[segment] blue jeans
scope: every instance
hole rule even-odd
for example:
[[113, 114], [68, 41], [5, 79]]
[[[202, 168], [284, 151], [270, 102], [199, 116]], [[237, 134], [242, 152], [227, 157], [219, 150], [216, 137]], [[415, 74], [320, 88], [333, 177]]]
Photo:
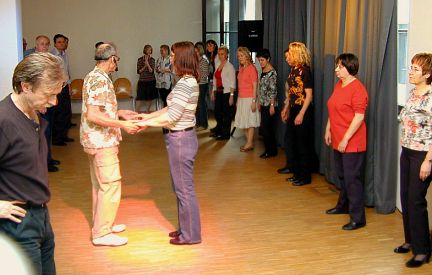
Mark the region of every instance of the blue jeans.
[[169, 160], [173, 189], [176, 194], [177, 200], [178, 214], [179, 230], [181, 234], [179, 238], [182, 242], [193, 243], [201, 242], [201, 230], [199, 209], [194, 187], [194, 181], [193, 177], [194, 169], [194, 163], [198, 148], [198, 143], [195, 130], [189, 130], [191, 131], [168, 133], [164, 135]]
[[48, 209], [45, 207], [28, 207], [26, 215], [19, 224], [6, 219], [0, 219], [0, 232], [4, 232], [18, 243], [28, 256], [31, 262], [33, 262], [36, 274], [56, 274], [56, 269], [54, 259], [54, 250], [55, 246], [54, 239], [54, 234], [50, 223], [50, 219]]

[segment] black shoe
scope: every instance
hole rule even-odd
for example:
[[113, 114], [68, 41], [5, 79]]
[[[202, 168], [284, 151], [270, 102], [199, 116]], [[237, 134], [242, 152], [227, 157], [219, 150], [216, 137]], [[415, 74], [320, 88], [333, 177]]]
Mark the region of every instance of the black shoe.
[[221, 136], [217, 134], [212, 132], [209, 136], [210, 137], [214, 137], [215, 138], [219, 136]]
[[67, 137], [62, 140], [65, 142], [72, 142], [75, 140], [72, 138]]
[[410, 251], [410, 247], [404, 247], [405, 244], [402, 245], [397, 247], [394, 250], [395, 253], [402, 254], [408, 253]]
[[52, 159], [48, 161], [48, 165], [59, 165], [62, 163], [58, 160]]
[[217, 140], [228, 140], [231, 138], [228, 136], [218, 136], [214, 139]]
[[216, 127], [212, 128], [210, 130], [211, 133], [215, 133], [216, 131]]
[[348, 214], [348, 212], [349, 211], [338, 208], [334, 207], [336, 208], [333, 208], [326, 210], [326, 214]]
[[271, 157], [275, 157], [276, 155], [277, 154], [273, 154], [265, 152], [259, 156], [261, 157], [259, 158], [266, 159]]
[[60, 142], [52, 142], [52, 145], [57, 146], [66, 146], [67, 145], [66, 142], [62, 141], [58, 141]]
[[48, 171], [51, 172], [55, 172], [59, 171], [59, 168], [53, 165], [48, 165]]
[[292, 182], [300, 180], [294, 176], [290, 177], [289, 176], [286, 180], [286, 181], [291, 182]]
[[346, 224], [341, 228], [344, 230], [355, 230], [363, 227], [367, 224], [365, 222], [361, 223], [357, 223], [352, 221], [347, 224]]
[[294, 181], [291, 181], [292, 185], [295, 186], [301, 186], [309, 184], [311, 184], [311, 180], [304, 180], [298, 179]]
[[422, 260], [417, 260], [415, 259], [417, 255], [413, 255], [415, 256], [412, 258], [406, 263], [406, 267], [412, 268], [415, 267], [419, 267], [425, 263], [429, 263], [431, 254], [427, 254]]
[[70, 123], [70, 126], [73, 127], [77, 126], [77, 124], [75, 123]]
[[288, 174], [293, 172], [289, 169], [291, 168], [285, 167], [279, 169], [276, 171], [280, 174]]

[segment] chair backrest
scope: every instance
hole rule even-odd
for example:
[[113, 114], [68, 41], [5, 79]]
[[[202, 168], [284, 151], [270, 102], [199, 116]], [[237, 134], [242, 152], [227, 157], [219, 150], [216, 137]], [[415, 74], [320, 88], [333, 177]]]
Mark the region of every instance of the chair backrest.
[[84, 80], [82, 79], [73, 79], [70, 85], [71, 93], [71, 99], [76, 100], [81, 100], [82, 98], [82, 91]]
[[128, 78], [119, 78], [117, 79], [116, 79], [114, 83], [114, 87], [117, 99], [118, 98], [130, 98], [132, 95], [132, 85]]

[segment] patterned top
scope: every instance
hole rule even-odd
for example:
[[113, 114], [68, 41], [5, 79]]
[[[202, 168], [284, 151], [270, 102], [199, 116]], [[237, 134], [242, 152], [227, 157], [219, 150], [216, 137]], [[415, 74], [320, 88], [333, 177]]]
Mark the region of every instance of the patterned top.
[[415, 95], [415, 89], [410, 91], [407, 103], [401, 111], [400, 116], [402, 126], [400, 142], [401, 146], [410, 149], [420, 151], [428, 151], [432, 143], [432, 88], [423, 95]]
[[166, 127], [172, 130], [182, 130], [191, 127], [195, 127], [195, 113], [197, 105], [198, 100], [199, 90], [197, 82], [195, 78], [190, 76], [183, 76], [177, 83], [167, 98], [168, 114], [168, 120], [170, 125]]
[[[155, 76], [154, 72], [155, 68], [155, 59], [152, 57], [150, 57], [149, 64], [152, 69], [151, 73], [147, 67], [147, 66], [143, 66], [145, 65], [144, 58], [145, 57], [140, 57], [137, 61], [137, 72], [140, 76], [139, 77], [139, 81], [145, 81], [145, 82], [149, 81], [153, 81], [155, 80]], [[140, 70], [144, 67], [144, 71], [140, 73]]]
[[302, 106], [305, 100], [306, 96], [305, 89], [313, 87], [312, 77], [311, 72], [309, 67], [305, 65], [297, 65], [299, 66], [292, 67], [289, 75], [288, 76], [287, 82], [289, 86], [289, 102], [290, 106], [298, 105]]
[[108, 127], [103, 127], [87, 120], [87, 105], [100, 106], [101, 112], [108, 117], [112, 119], [118, 119], [117, 108], [117, 102], [113, 84], [107, 73], [96, 67], [84, 78], [83, 93], [82, 112], [81, 119], [80, 138], [82, 146], [86, 148], [91, 148], [95, 149], [100, 148], [105, 148], [117, 146], [122, 138], [120, 128]]
[[[172, 75], [171, 70], [171, 66], [169, 56], [168, 56], [164, 58], [162, 56], [157, 59], [156, 64], [155, 76], [156, 80], [156, 88], [169, 89], [170, 89], [172, 80], [171, 79]], [[166, 72], [164, 73], [160, 72], [156, 72], [161, 68], [170, 70], [170, 72]]]
[[199, 69], [200, 75], [199, 84], [206, 84], [208, 83], [209, 69], [209, 63], [207, 59], [203, 57], [202, 57], [199, 62]]
[[277, 102], [277, 73], [273, 67], [269, 72], [262, 72], [261, 75], [259, 85], [259, 97], [261, 106], [269, 106], [271, 102], [271, 99], [274, 98], [274, 106], [276, 107], [278, 103]]

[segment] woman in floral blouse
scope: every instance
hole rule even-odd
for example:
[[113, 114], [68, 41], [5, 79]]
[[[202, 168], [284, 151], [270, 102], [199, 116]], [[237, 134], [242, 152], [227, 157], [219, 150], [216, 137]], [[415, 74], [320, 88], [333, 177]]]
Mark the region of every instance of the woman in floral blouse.
[[262, 49], [257, 54], [257, 58], [262, 68], [262, 72], [260, 78], [258, 93], [259, 93], [259, 99], [261, 115], [261, 131], [263, 136], [265, 148], [265, 152], [259, 156], [265, 159], [271, 157], [277, 156], [277, 146], [275, 138], [275, 134], [276, 116], [275, 116], [277, 105], [277, 74], [270, 62], [271, 57], [268, 49]]
[[394, 253], [408, 253], [411, 249], [414, 257], [406, 263], [406, 267], [417, 267], [430, 260], [431, 250], [426, 195], [431, 180], [432, 146], [432, 53], [418, 53], [412, 59], [409, 74], [409, 82], [416, 86], [411, 91], [407, 102], [400, 115], [402, 125], [401, 138], [400, 142], [402, 147], [402, 151], [400, 159], [400, 193], [403, 215], [403, 222], [405, 237], [405, 243], [394, 249]]

